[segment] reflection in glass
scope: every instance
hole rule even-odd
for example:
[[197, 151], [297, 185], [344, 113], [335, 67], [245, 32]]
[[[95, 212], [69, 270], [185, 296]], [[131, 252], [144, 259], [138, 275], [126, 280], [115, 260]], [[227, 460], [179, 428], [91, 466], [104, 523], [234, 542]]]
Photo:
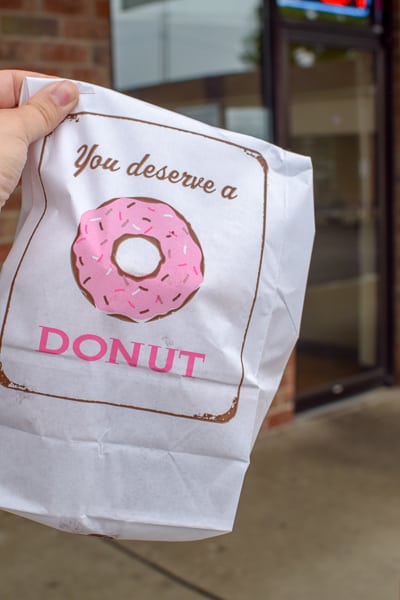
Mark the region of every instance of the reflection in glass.
[[375, 190], [375, 93], [373, 56], [369, 52], [298, 44], [291, 47], [290, 137], [293, 150], [312, 156], [315, 174], [316, 236], [298, 354], [298, 388], [300, 392], [331, 384], [374, 367], [377, 363], [377, 296], [378, 276], [376, 266], [376, 240], [377, 200]]
[[262, 21], [261, 0], [242, 0], [233, 5], [231, 0], [122, 0], [112, 0], [112, 38], [114, 85], [118, 89], [150, 102], [169, 108], [219, 127], [228, 128], [260, 137], [269, 137], [269, 113], [263, 105], [261, 89], [261, 51]]
[[240, 73], [256, 67], [252, 58], [251, 40], [258, 29], [257, 14], [258, 0], [249, 0], [237, 3], [232, 11], [232, 0], [201, 0], [161, 0], [121, 3], [113, 0], [114, 75], [116, 88], [125, 89], [164, 82], [190, 79], [224, 73]]

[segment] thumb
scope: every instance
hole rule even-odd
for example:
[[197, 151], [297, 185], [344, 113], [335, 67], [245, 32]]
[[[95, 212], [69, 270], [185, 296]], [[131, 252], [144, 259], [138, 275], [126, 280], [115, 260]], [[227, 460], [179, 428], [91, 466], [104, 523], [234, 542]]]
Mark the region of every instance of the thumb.
[[78, 101], [79, 93], [77, 86], [70, 81], [65, 80], [47, 86], [28, 100], [26, 104], [14, 110], [18, 113], [22, 127], [22, 134], [28, 144], [29, 144], [45, 136], [55, 129], [74, 107]]

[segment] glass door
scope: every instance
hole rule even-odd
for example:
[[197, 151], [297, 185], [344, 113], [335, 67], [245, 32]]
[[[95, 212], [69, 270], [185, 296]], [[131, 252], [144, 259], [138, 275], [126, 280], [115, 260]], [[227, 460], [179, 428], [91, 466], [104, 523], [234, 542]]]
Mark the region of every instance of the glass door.
[[373, 51], [312, 44], [292, 43], [289, 47], [289, 144], [292, 150], [312, 157], [315, 180], [316, 236], [297, 357], [297, 392], [302, 394], [330, 387], [332, 392], [341, 393], [345, 380], [375, 369], [379, 363], [378, 340], [379, 336], [378, 303], [379, 275], [377, 265], [377, 227], [378, 209], [376, 161], [376, 98], [375, 61]]
[[270, 110], [266, 105], [261, 64], [265, 65], [263, 54], [263, 39], [265, 35], [263, 19], [263, 0], [242, 0], [236, 3], [230, 0], [158, 0], [111, 0], [112, 28], [113, 77], [116, 88], [143, 100], [165, 107], [216, 126], [268, 139], [272, 137]]

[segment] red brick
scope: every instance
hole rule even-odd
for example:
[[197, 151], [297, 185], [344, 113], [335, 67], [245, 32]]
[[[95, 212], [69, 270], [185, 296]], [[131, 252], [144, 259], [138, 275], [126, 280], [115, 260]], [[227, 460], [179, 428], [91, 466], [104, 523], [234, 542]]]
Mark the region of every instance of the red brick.
[[85, 0], [42, 0], [44, 10], [50, 12], [66, 15], [73, 15], [88, 14], [91, 6], [91, 1]]
[[21, 188], [19, 185], [7, 201], [5, 205], [2, 209], [1, 213], [2, 215], [5, 211], [10, 210], [18, 211], [20, 207], [21, 203]]
[[0, 245], [0, 266], [3, 264], [8, 255], [11, 248], [11, 244], [6, 244], [8, 245]]
[[12, 243], [15, 233], [18, 217], [19, 212], [11, 210], [5, 210], [1, 212], [0, 225], [0, 244], [3, 245]]
[[110, 49], [109, 44], [104, 44], [100, 45], [93, 45], [92, 50], [92, 55], [93, 63], [97, 65], [101, 65], [105, 67], [109, 67], [111, 63]]
[[110, 1], [108, 0], [97, 0], [96, 3], [96, 16], [101, 18], [108, 19], [110, 18]]
[[291, 421], [294, 416], [295, 390], [296, 376], [296, 365], [295, 352], [293, 352], [287, 364], [282, 377], [281, 383], [271, 405], [267, 416], [262, 427], [262, 430], [272, 427], [278, 426]]
[[106, 21], [94, 19], [64, 19], [62, 25], [62, 36], [68, 39], [75, 38], [90, 40], [108, 40], [110, 36], [110, 27], [108, 22]]
[[99, 85], [106, 86], [110, 86], [110, 75], [108, 69], [97, 68], [91, 67], [84, 67], [80, 68], [70, 68], [68, 77], [78, 80], [85, 81]]
[[42, 17], [33, 15], [29, 16], [9, 15], [4, 15], [1, 17], [0, 24], [1, 32], [5, 35], [31, 36], [35, 37], [42, 36], [55, 36], [59, 34], [58, 21], [53, 18]]
[[82, 63], [87, 62], [89, 55], [89, 50], [87, 46], [58, 43], [45, 44], [41, 45], [40, 58], [45, 61], [58, 62], [71, 62]]
[[24, 63], [34, 60], [37, 58], [38, 45], [31, 41], [27, 42], [23, 40], [10, 40], [6, 41], [0, 41], [0, 60], [3, 61], [19, 62]]
[[25, 8], [24, 4], [24, 0], [0, 0], [0, 8], [1, 10], [10, 9], [15, 10]]
[[266, 428], [270, 428], [284, 425], [290, 423], [294, 418], [294, 414], [293, 410], [284, 411], [279, 413], [275, 413], [267, 416], [266, 420], [262, 427], [261, 431], [265, 430]]
[[64, 73], [64, 68], [59, 64], [51, 66], [46, 65], [38, 61], [34, 61], [36, 62], [20, 64], [18, 68], [25, 70], [39, 72], [45, 75], [61, 77], [68, 77]]

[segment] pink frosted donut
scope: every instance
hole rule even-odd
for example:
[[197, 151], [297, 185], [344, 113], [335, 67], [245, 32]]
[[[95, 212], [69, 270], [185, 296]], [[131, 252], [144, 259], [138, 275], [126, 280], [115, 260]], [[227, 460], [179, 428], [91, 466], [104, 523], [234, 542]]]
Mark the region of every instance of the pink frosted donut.
[[[137, 322], [147, 321], [162, 317], [181, 308], [196, 292], [203, 281], [204, 263], [201, 247], [190, 225], [179, 213], [166, 203], [151, 198], [133, 198], [121, 197], [108, 201], [97, 208], [86, 212], [82, 215], [77, 235], [72, 246], [72, 264], [76, 279], [84, 294], [97, 308], [114, 316], [125, 318]], [[132, 237], [141, 237], [155, 245], [160, 255], [160, 260], [154, 271], [141, 277], [123, 271], [116, 261], [116, 254], [120, 243]]]

